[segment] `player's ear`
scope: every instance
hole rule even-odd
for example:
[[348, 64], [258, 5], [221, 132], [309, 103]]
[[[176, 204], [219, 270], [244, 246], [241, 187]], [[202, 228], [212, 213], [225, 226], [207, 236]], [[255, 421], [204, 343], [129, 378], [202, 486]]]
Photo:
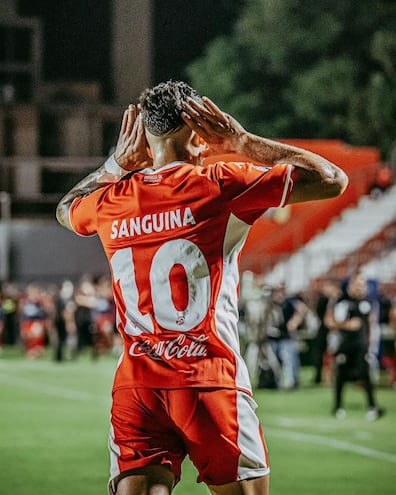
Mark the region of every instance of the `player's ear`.
[[208, 148], [206, 141], [201, 137], [194, 131], [192, 131], [190, 139], [190, 145], [194, 148], [195, 156], [198, 156], [205, 152]]
[[208, 144], [206, 142], [203, 138], [199, 137], [199, 146], [198, 144], [199, 152], [199, 156], [205, 156], [209, 148]]
[[199, 146], [204, 148], [206, 151], [208, 148], [208, 146], [206, 141], [201, 137], [199, 137]]

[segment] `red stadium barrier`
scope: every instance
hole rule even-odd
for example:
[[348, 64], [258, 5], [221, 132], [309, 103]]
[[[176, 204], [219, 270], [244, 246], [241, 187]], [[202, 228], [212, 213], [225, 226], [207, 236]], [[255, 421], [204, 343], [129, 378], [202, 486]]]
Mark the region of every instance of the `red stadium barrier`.
[[264, 216], [253, 226], [243, 251], [241, 262], [241, 269], [261, 273], [270, 267], [271, 261], [282, 255], [289, 255], [307, 242], [318, 233], [323, 230], [346, 208], [357, 204], [360, 197], [368, 192], [370, 186], [373, 182], [380, 163], [380, 153], [376, 148], [368, 147], [356, 147], [348, 145], [340, 141], [326, 140], [285, 140], [284, 142], [318, 153], [341, 167], [349, 175], [349, 185], [343, 195], [337, 198], [309, 203], [291, 205], [287, 207], [285, 212], [277, 212], [270, 218]]

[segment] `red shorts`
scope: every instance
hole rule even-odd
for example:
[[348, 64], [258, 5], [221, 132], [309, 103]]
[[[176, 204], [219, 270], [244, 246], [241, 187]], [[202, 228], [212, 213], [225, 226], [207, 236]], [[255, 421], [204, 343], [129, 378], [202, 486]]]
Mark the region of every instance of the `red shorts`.
[[202, 481], [210, 485], [220, 485], [244, 479], [254, 478], [266, 475], [269, 471], [267, 449], [255, 411], [257, 405], [249, 395], [240, 391], [228, 389], [186, 389], [164, 390], [135, 388], [118, 390], [113, 393], [113, 401], [109, 442], [111, 461], [111, 481], [124, 472], [154, 464], [167, 465], [179, 481], [181, 474], [181, 465], [187, 453], [198, 470], [198, 482]]

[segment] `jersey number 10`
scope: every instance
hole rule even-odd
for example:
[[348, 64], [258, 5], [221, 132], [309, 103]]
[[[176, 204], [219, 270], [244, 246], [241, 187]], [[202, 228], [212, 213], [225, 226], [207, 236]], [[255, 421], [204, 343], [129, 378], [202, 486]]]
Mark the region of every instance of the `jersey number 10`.
[[[158, 325], [167, 330], [186, 332], [199, 325], [206, 316], [209, 306], [211, 291], [209, 270], [207, 262], [201, 250], [193, 242], [183, 239], [167, 241], [158, 249], [152, 259], [148, 283], [150, 287], [154, 318]], [[131, 335], [138, 335], [142, 333], [154, 333], [154, 325], [150, 315], [141, 313], [139, 309], [139, 289], [136, 282], [133, 255], [133, 248], [125, 248], [115, 252], [110, 261], [113, 274], [114, 282], [119, 284], [126, 308], [127, 322], [125, 328], [125, 332]], [[185, 271], [188, 289], [188, 298], [186, 307], [181, 310], [175, 307], [172, 297], [171, 270], [177, 265], [181, 265]]]

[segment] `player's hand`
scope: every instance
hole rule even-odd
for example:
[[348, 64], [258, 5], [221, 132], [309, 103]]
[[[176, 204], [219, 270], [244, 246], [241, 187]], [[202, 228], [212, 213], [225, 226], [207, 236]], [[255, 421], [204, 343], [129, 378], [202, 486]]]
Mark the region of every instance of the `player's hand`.
[[185, 123], [202, 138], [203, 138], [208, 145], [211, 153], [237, 152], [239, 147], [238, 145], [242, 136], [246, 134], [245, 130], [239, 122], [231, 116], [221, 111], [217, 105], [208, 98], [202, 97], [203, 105], [190, 98], [188, 102], [183, 104], [183, 108], [182, 117]]
[[134, 105], [130, 104], [124, 113], [120, 132], [114, 153], [114, 157], [120, 167], [125, 170], [132, 171], [152, 166], [152, 160], [148, 153], [148, 147], [145, 135], [144, 127], [142, 118], [138, 108]]

